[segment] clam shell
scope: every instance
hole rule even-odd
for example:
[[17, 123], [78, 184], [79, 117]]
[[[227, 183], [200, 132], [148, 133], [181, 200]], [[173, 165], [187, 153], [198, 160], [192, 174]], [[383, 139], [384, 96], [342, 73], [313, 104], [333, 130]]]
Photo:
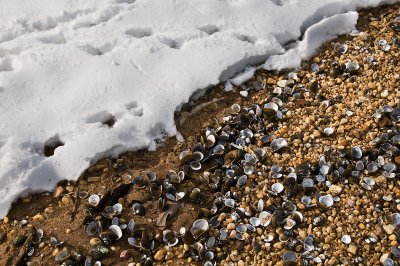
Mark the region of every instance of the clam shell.
[[286, 139], [282, 138], [278, 138], [278, 139], [273, 140], [270, 145], [270, 149], [271, 148], [273, 152], [276, 152], [288, 146], [288, 143]]
[[209, 225], [207, 221], [208, 220], [203, 219], [199, 219], [194, 222], [190, 231], [195, 239], [196, 239], [204, 233], [209, 229]]
[[278, 182], [276, 183], [274, 183], [271, 187], [271, 192], [276, 195], [280, 194], [284, 189], [284, 187], [282, 183]]
[[98, 227], [96, 222], [95, 221], [91, 221], [87, 226], [86, 228], [86, 232], [88, 236], [94, 236], [98, 231]]
[[290, 230], [291, 229], [296, 225], [296, 221], [292, 220], [294, 219], [287, 218], [285, 219], [284, 220], [284, 229]]
[[88, 200], [89, 204], [93, 206], [97, 206], [99, 204], [100, 200], [100, 199], [99, 195], [95, 194], [94, 194], [92, 195], [88, 198]]
[[292, 251], [290, 251], [286, 252], [284, 255], [283, 253], [282, 260], [285, 262], [295, 262], [297, 258], [296, 253]]
[[110, 231], [114, 233], [117, 237], [117, 240], [121, 238], [122, 236], [122, 232], [121, 228], [117, 225], [111, 225], [109, 228]]
[[319, 203], [321, 203], [324, 207], [328, 208], [332, 206], [334, 202], [334, 201], [331, 195], [324, 195], [319, 198]]
[[350, 244], [351, 242], [351, 237], [348, 235], [344, 235], [341, 237], [341, 241], [345, 244]]
[[272, 214], [266, 211], [262, 211], [259, 215], [258, 219], [260, 220], [260, 224], [265, 227], [269, 225], [271, 223], [272, 219]]

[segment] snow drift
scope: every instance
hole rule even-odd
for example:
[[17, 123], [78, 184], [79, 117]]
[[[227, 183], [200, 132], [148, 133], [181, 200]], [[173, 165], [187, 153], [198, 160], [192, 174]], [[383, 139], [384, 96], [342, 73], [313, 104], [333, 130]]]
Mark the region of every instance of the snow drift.
[[[13, 201], [18, 197], [28, 193], [50, 190], [62, 179], [75, 180], [92, 163], [104, 156], [115, 155], [128, 150], [154, 147], [154, 139], [164, 134], [173, 135], [177, 132], [174, 125], [174, 110], [189, 99], [193, 92], [228, 79], [249, 65], [261, 65], [268, 59], [265, 69], [297, 67], [302, 59], [308, 58], [322, 42], [353, 29], [357, 19], [357, 13], [351, 12], [359, 8], [380, 5], [384, 1], [376, 0], [133, 0], [34, 0], [28, 1], [2, 0], [0, 12], [0, 131], [0, 218], [6, 215]], [[287, 42], [299, 42], [293, 49], [286, 51], [284, 47]]]

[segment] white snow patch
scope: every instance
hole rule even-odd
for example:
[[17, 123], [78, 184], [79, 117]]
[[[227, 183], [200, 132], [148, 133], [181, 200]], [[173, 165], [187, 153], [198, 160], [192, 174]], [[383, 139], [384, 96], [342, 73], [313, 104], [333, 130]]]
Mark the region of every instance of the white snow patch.
[[[200, 95], [199, 90], [229, 79], [249, 66], [263, 64], [271, 55], [284, 55], [268, 62], [278, 68], [287, 66], [291, 56], [298, 61], [309, 56], [324, 40], [353, 28], [356, 20], [356, 13], [345, 13], [363, 7], [376, 6], [389, 1], [373, 0], [210, 0], [36, 0], [26, 1], [2, 0], [0, 12], [0, 151], [0, 217], [4, 217], [15, 199], [28, 193], [52, 190], [58, 181], [65, 179], [76, 180], [88, 166], [104, 156], [117, 155], [125, 151], [143, 148], [156, 149], [155, 139], [177, 134], [174, 123], [174, 112], [196, 92]], [[285, 43], [298, 41], [305, 31], [304, 38], [290, 51], [285, 50]], [[238, 84], [251, 77], [252, 73], [248, 72], [231, 81]]]

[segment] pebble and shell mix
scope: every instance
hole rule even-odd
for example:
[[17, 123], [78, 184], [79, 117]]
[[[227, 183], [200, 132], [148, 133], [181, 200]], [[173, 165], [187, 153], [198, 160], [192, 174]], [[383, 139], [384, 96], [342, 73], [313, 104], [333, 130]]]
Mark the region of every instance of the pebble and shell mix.
[[[221, 112], [187, 145], [176, 151], [180, 167], [157, 172], [145, 169], [138, 174], [132, 173], [123, 158], [104, 160], [87, 171], [78, 183], [58, 187], [54, 193], [59, 203], [32, 217], [11, 221], [7, 217], [2, 221], [0, 235], [0, 252], [17, 251], [18, 256], [8, 258], [4, 265], [28, 261], [28, 265], [42, 265], [43, 260], [54, 265], [150, 265], [162, 263], [169, 265], [181, 264], [214, 265], [377, 265], [396, 265], [400, 260], [400, 75], [400, 14], [398, 5], [362, 12], [358, 30], [325, 45], [321, 52], [298, 71], [273, 74], [260, 71], [254, 78], [234, 90], [239, 100]], [[53, 208], [69, 210], [72, 220], [80, 220], [75, 228], [40, 228], [53, 214]], [[101, 183], [112, 171], [113, 175], [114, 186], [99, 188], [92, 184]], [[74, 244], [75, 239], [64, 236], [73, 232], [87, 243], [83, 246]], [[101, 171], [100, 176], [92, 176], [90, 171]]]

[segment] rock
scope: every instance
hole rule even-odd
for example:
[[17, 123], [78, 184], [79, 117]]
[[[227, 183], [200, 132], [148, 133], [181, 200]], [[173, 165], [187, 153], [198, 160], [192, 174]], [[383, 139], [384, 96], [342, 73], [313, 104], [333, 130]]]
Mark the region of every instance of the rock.
[[59, 186], [55, 189], [55, 190], [53, 194], [53, 197], [57, 198], [58, 197], [63, 193], [65, 189], [63, 188], [65, 187]]
[[390, 235], [393, 234], [394, 230], [395, 230], [395, 226], [390, 224], [388, 225], [383, 225], [383, 229], [384, 229], [386, 233]]
[[162, 261], [164, 259], [166, 252], [164, 249], [161, 249], [159, 250], [155, 253], [154, 258], [157, 261]]
[[44, 219], [43, 215], [39, 214], [36, 214], [36, 215], [32, 217], [33, 221], [38, 222], [42, 222]]
[[357, 249], [358, 249], [356, 245], [352, 244], [350, 244], [347, 250], [348, 252], [354, 255], [356, 255], [357, 251]]
[[235, 223], [230, 223], [227, 225], [227, 229], [230, 230], [234, 230], [236, 227]]
[[333, 195], [335, 195], [335, 196], [340, 194], [342, 190], [343, 189], [339, 186], [335, 185], [331, 185], [329, 188], [329, 192]]
[[383, 264], [386, 259], [389, 258], [390, 254], [391, 253], [384, 253], [380, 258], [380, 262]]
[[123, 250], [120, 254], [120, 258], [128, 260], [126, 259], [129, 259], [131, 257], [128, 251], [129, 250]]
[[90, 241], [90, 245], [92, 246], [96, 246], [100, 244], [101, 244], [101, 240], [100, 239], [96, 237], [97, 238], [92, 238]]

